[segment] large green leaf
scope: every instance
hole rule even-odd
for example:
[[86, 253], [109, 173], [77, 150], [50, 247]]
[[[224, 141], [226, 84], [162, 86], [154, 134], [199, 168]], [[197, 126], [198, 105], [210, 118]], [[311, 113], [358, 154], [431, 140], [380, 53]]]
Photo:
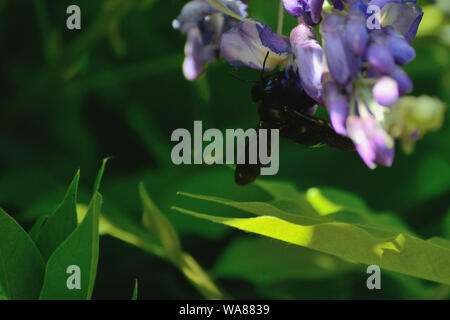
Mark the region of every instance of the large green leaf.
[[383, 212], [374, 214], [362, 199], [355, 195], [342, 190], [326, 187], [308, 189], [305, 193], [301, 192], [294, 186], [290, 183], [284, 182], [271, 182], [257, 181], [257, 184], [273, 197], [275, 203], [290, 202], [295, 202], [298, 206], [297, 211], [304, 215], [307, 213], [316, 217], [324, 221], [331, 221], [350, 222], [368, 227], [373, 226], [382, 226], [393, 230], [411, 233], [414, 233], [405, 223], [394, 214]]
[[37, 237], [37, 244], [45, 260], [47, 260], [57, 247], [74, 231], [77, 226], [77, 218], [76, 207], [78, 184], [80, 175], [80, 171], [78, 170], [73, 179], [68, 189], [62, 202], [53, 214], [49, 216], [46, 222], [42, 227]]
[[180, 192], [179, 194], [193, 198], [221, 204], [257, 215], [265, 215], [274, 216], [291, 222], [305, 225], [309, 225], [324, 222], [344, 222], [359, 226], [373, 235], [380, 236], [389, 236], [391, 231], [404, 232], [413, 235], [414, 233], [398, 218], [394, 214], [388, 213], [375, 213], [370, 211], [364, 202], [356, 196], [347, 192], [331, 188], [310, 188], [305, 193], [297, 190], [292, 184], [284, 182], [262, 182], [260, 181], [256, 183], [274, 198], [273, 200], [264, 202], [256, 201], [246, 202], [230, 200], [216, 197]]
[[[91, 299], [96, 276], [99, 248], [99, 221], [102, 198], [100, 194], [96, 192], [92, 199], [87, 213], [84, 219], [71, 235], [60, 245], [50, 257], [46, 266], [45, 277], [40, 299], [62, 299], [66, 300]], [[68, 266], [78, 266], [81, 273], [81, 289], [68, 289], [67, 282], [70, 275], [67, 272]]]
[[34, 299], [38, 297], [41, 288], [44, 275], [44, 262], [40, 253], [34, 242], [18, 223], [0, 208], [0, 286], [3, 287], [3, 294], [9, 299]]
[[[348, 261], [370, 265], [375, 264], [383, 268], [413, 276], [450, 285], [450, 251], [444, 239], [436, 238], [425, 240], [420, 239], [412, 234], [409, 229], [396, 219], [384, 214], [380, 215], [374, 214], [364, 209], [361, 205], [355, 206], [349, 205], [348, 200], [343, 200], [341, 204], [335, 199], [330, 201], [320, 189], [310, 189], [306, 194], [307, 203], [303, 203], [305, 198], [301, 193], [297, 198], [292, 190], [284, 196], [279, 193], [272, 192], [274, 200], [266, 202], [240, 202], [207, 196], [184, 194], [186, 196], [201, 199], [236, 208], [260, 216], [255, 218], [233, 218], [212, 216], [181, 208], [174, 207], [174, 209], [197, 217], [246, 231], [255, 233], [337, 256]], [[314, 209], [308, 208], [308, 204]]]

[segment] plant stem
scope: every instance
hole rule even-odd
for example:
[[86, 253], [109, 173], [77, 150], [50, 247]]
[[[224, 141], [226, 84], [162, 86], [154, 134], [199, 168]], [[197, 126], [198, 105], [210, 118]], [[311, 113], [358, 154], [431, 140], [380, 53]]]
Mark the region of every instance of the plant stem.
[[284, 7], [282, 1], [282, 0], [279, 1], [278, 19], [277, 30], [277, 34], [282, 35], [283, 28], [284, 12]]

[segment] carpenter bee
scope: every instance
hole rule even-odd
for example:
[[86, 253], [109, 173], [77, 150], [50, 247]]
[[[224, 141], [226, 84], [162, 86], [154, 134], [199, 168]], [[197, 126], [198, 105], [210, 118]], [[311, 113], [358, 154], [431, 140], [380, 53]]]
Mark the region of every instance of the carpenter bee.
[[[259, 103], [258, 110], [260, 121], [258, 122], [257, 129], [279, 129], [280, 136], [299, 144], [312, 147], [314, 146], [327, 145], [344, 151], [356, 149], [353, 142], [348, 138], [338, 134], [334, 131], [329, 122], [312, 116], [308, 114], [308, 110], [318, 103], [308, 96], [304, 90], [299, 90], [297, 86], [297, 76], [292, 70], [288, 71], [282, 71], [263, 77], [264, 66], [260, 80], [256, 81], [251, 91], [252, 99], [255, 103]], [[245, 164], [237, 164], [235, 172], [235, 183], [238, 185], [246, 185], [252, 182], [259, 176], [262, 165], [261, 163], [252, 164], [248, 163], [248, 153], [249, 147], [247, 143], [246, 148], [246, 160]], [[270, 153], [270, 139], [268, 139], [268, 150]], [[266, 55], [263, 66], [265, 65], [268, 55]]]

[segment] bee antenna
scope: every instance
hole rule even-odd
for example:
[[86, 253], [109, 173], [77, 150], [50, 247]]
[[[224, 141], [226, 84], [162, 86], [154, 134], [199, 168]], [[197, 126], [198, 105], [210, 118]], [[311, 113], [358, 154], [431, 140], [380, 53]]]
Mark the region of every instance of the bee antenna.
[[270, 53], [270, 51], [267, 51], [266, 55], [263, 62], [263, 67], [261, 71], [261, 80], [263, 77], [265, 72], [265, 68], [268, 57]]

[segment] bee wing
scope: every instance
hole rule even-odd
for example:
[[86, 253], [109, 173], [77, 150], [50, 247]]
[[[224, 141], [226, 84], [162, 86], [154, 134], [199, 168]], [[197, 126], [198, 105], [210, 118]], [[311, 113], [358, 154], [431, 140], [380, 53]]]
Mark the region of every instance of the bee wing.
[[342, 150], [354, 150], [355, 147], [351, 139], [336, 133], [331, 126], [331, 124], [327, 121], [303, 114], [288, 107], [283, 108], [288, 115], [288, 124], [280, 131], [280, 135], [286, 138], [294, 141], [300, 144], [311, 146], [327, 145]]

